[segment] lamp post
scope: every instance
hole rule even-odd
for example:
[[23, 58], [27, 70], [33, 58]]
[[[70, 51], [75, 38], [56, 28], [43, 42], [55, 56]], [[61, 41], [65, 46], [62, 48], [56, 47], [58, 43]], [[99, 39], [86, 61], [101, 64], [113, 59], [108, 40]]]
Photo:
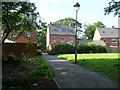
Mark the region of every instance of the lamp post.
[[77, 63], [77, 16], [80, 5], [81, 4], [77, 3], [73, 6], [76, 8], [76, 19], [75, 30], [76, 28], [75, 37], [75, 63]]

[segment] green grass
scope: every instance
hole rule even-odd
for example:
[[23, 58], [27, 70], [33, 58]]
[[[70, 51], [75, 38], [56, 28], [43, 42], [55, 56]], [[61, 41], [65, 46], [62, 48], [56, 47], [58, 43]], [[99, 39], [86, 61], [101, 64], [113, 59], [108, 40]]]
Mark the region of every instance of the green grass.
[[[78, 54], [78, 62], [77, 64], [86, 68], [92, 71], [94, 71], [104, 75], [112, 79], [117, 81], [118, 79], [118, 72], [120, 68], [120, 62], [119, 64], [118, 54], [116, 53], [105, 53], [107, 54], [103, 53], [105, 54]], [[58, 57], [64, 58], [71, 61], [73, 64], [74, 62], [74, 54], [65, 54], [61, 55], [58, 55]]]

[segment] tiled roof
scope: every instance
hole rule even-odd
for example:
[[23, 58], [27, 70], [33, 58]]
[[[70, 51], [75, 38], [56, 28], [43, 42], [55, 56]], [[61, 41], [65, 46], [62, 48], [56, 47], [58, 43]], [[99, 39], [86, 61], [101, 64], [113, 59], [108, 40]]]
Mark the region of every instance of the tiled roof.
[[98, 45], [106, 45], [105, 42], [104, 42], [100, 40], [93, 40], [92, 43]]
[[48, 25], [50, 34], [54, 34], [65, 35], [75, 35], [75, 32], [74, 27], [65, 25], [54, 24], [50, 24]]
[[102, 38], [109, 37], [110, 38], [114, 37], [118, 37], [118, 34], [120, 34], [120, 30], [118, 33], [118, 29], [108, 28], [98, 28], [98, 30]]

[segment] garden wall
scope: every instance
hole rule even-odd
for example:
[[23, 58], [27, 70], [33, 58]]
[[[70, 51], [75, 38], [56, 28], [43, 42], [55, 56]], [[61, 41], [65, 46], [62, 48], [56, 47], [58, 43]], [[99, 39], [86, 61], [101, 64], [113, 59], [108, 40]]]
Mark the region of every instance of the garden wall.
[[116, 47], [108, 47], [106, 48], [108, 53], [116, 53], [120, 52], [120, 48]]
[[37, 45], [35, 44], [29, 45], [25, 43], [5, 43], [3, 44], [2, 45], [2, 54], [5, 55], [10, 55], [11, 54], [19, 57], [20, 56], [28, 54], [33, 55], [37, 55]]

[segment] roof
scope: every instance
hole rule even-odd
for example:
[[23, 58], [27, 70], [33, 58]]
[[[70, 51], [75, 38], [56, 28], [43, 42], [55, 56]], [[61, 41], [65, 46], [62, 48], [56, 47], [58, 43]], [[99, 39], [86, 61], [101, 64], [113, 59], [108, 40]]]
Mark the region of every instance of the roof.
[[100, 40], [93, 40], [92, 43], [98, 45], [106, 45], [105, 42], [104, 42]]
[[74, 27], [65, 25], [54, 24], [50, 24], [48, 25], [50, 34], [54, 34], [65, 35], [75, 35], [75, 32]]
[[[118, 37], [118, 29], [110, 28], [98, 28], [98, 30], [102, 38], [106, 38], [105, 37], [107, 38]], [[120, 31], [119, 32], [120, 34]]]
[[11, 40], [5, 39], [4, 43], [14, 43], [16, 42]]
[[81, 44], [84, 44], [88, 42], [91, 42], [91, 40], [82, 39], [84, 40], [79, 40], [80, 45]]

